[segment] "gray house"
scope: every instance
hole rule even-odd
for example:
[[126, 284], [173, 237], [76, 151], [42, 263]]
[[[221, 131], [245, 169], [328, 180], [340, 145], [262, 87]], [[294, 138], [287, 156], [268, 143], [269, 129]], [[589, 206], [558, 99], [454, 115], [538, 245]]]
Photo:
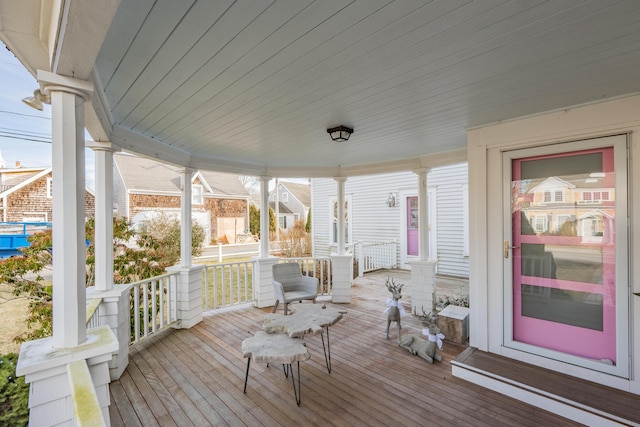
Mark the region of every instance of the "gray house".
[[[306, 221], [309, 210], [311, 207], [311, 190], [309, 184], [304, 184], [278, 180], [278, 185], [269, 194], [269, 206], [278, 214], [278, 224], [280, 229], [284, 231], [292, 227], [299, 220]], [[277, 210], [276, 207], [276, 197], [278, 201]]]
[[[384, 251], [392, 250], [391, 258], [386, 265], [410, 270], [409, 262], [418, 259], [418, 176], [411, 172], [394, 173], [350, 177], [345, 181], [346, 214], [347, 218], [346, 243], [353, 248], [356, 259], [365, 246], [394, 242]], [[438, 260], [438, 274], [465, 277], [469, 277], [468, 190], [467, 162], [432, 168], [427, 175], [429, 220], [428, 241], [430, 258]], [[312, 179], [312, 227], [314, 256], [328, 256], [336, 251], [336, 206], [337, 192], [335, 179]]]
[[[181, 180], [179, 168], [149, 159], [121, 153], [114, 154], [113, 193], [114, 212], [117, 216], [125, 217], [132, 223], [143, 221], [150, 215], [161, 212], [171, 215], [179, 215], [180, 209]], [[237, 175], [202, 170], [195, 173], [192, 179], [192, 218], [204, 227], [205, 233], [205, 245], [220, 240], [229, 243], [235, 243], [237, 235], [245, 233], [248, 222], [248, 192], [241, 183]]]

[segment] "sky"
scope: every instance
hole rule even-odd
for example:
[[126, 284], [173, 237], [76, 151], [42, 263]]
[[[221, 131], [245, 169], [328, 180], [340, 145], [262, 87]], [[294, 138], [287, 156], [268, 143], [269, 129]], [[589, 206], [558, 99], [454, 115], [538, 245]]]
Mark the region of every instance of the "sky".
[[[44, 104], [44, 111], [39, 111], [28, 106], [21, 101], [25, 97], [32, 95], [34, 90], [39, 87], [34, 77], [26, 70], [9, 50], [0, 41], [0, 153], [5, 162], [7, 168], [15, 167], [17, 161], [24, 167], [46, 167], [51, 166], [51, 109], [49, 105]], [[89, 187], [93, 187], [94, 177], [94, 158], [93, 153], [90, 149], [86, 149], [85, 175], [86, 183]]]

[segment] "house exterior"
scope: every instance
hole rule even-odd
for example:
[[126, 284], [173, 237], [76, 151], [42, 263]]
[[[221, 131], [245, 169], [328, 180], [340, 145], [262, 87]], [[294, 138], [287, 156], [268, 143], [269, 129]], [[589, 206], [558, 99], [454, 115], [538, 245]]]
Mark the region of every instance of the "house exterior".
[[[181, 194], [181, 176], [178, 168], [148, 159], [121, 153], [114, 154], [113, 179], [114, 192], [113, 199], [114, 212], [117, 216], [124, 217], [132, 223], [143, 222], [158, 212], [178, 216], [180, 212]], [[248, 211], [249, 195], [236, 175], [206, 171], [197, 171], [192, 178], [192, 217], [205, 229], [205, 245], [221, 240], [227, 243], [235, 243], [237, 235], [245, 233], [248, 222]]]
[[[192, 170], [207, 169], [261, 177], [262, 206], [268, 205], [267, 190], [270, 178], [334, 178], [336, 182], [336, 231], [324, 230], [336, 235], [337, 253], [332, 259], [332, 274], [340, 277], [338, 293], [334, 282], [333, 302], [349, 302], [350, 281], [344, 279], [352, 261], [343, 244], [348, 234], [344, 184], [356, 176], [415, 171], [419, 176], [419, 261], [412, 262], [412, 287], [428, 295], [433, 288], [437, 261], [428, 258], [426, 174], [420, 170], [467, 161], [469, 166], [469, 258], [471, 346], [488, 357], [504, 357], [528, 364], [534, 374], [549, 369], [640, 396], [640, 277], [637, 273], [639, 192], [636, 177], [640, 169], [640, 99], [638, 95], [640, 10], [634, 2], [611, 0], [596, 2], [391, 2], [384, 8], [372, 2], [234, 2], [223, 8], [218, 2], [103, 2], [99, 8], [89, 0], [57, 2], [0, 0], [0, 37], [38, 82], [33, 100], [51, 103], [53, 164], [56, 193], [54, 231], [65, 248], [54, 258], [53, 335], [46, 346], [29, 345], [41, 358], [35, 361], [21, 354], [20, 370], [33, 384], [31, 397], [43, 419], [52, 413], [47, 398], [70, 383], [63, 373], [69, 358], [56, 349], [74, 349], [74, 357], [97, 364], [95, 379], [105, 378], [106, 362], [118, 348], [113, 332], [97, 336], [104, 328], [87, 329], [80, 263], [84, 263], [84, 222], [77, 214], [84, 203], [84, 127], [103, 150], [95, 156], [109, 166], [96, 175], [98, 204], [96, 222], [105, 232], [97, 245], [110, 252], [111, 194], [111, 154], [117, 147], [181, 166], [183, 182], [193, 182]], [[539, 393], [531, 400], [536, 384], [519, 387], [452, 361], [454, 374], [587, 424], [613, 424], [618, 420]], [[180, 327], [188, 328], [201, 320], [201, 271], [190, 263], [187, 221], [182, 221], [183, 251], [180, 266]], [[273, 301], [268, 240], [263, 235], [253, 277], [257, 306], [264, 307]], [[560, 218], [549, 206], [537, 206], [535, 186], [540, 186], [542, 202], [570, 197], [563, 181], [581, 189], [573, 211], [562, 205]], [[343, 125], [354, 131], [350, 139], [330, 140], [326, 130]], [[191, 185], [182, 185], [181, 216], [191, 213]], [[96, 263], [112, 274], [112, 261], [96, 249]], [[113, 292], [107, 273], [98, 290]], [[82, 347], [88, 333], [100, 344]], [[104, 414], [110, 397], [100, 388]], [[267, 209], [260, 210], [263, 229], [268, 225]], [[354, 25], [344, 26], [335, 16], [342, 16]]]
[[[640, 190], [635, 179], [629, 178], [640, 169], [638, 134], [640, 130], [640, 96], [629, 97], [571, 108], [470, 130], [468, 145], [469, 169], [470, 241], [471, 248], [470, 277], [471, 320], [470, 344], [478, 349], [575, 376], [640, 395], [639, 371], [640, 341], [638, 328], [633, 326], [640, 310], [637, 274], [633, 274], [638, 260], [629, 250], [640, 245], [636, 214], [640, 209]], [[489, 376], [475, 375], [463, 365], [455, 368], [453, 373], [490, 387], [497, 385]], [[526, 399], [540, 397], [513, 389], [514, 394]]]
[[[52, 205], [53, 194], [52, 189], [52, 167], [30, 168], [18, 166], [17, 168], [0, 168], [0, 209], [2, 213], [1, 222], [48, 222], [53, 220]], [[95, 195], [90, 189], [85, 188], [85, 214], [87, 218], [93, 216], [95, 205]]]
[[[359, 244], [396, 241], [396, 266], [403, 269], [410, 269], [410, 263], [419, 259], [418, 248], [418, 179], [416, 174], [411, 172], [402, 172], [374, 175], [349, 177], [345, 182], [347, 226], [346, 243], [354, 248], [357, 255]], [[429, 234], [428, 241], [430, 257], [438, 260], [438, 273], [452, 276], [469, 277], [468, 217], [467, 202], [468, 192], [467, 163], [458, 163], [453, 165], [431, 168], [427, 175], [429, 222]], [[312, 179], [312, 218], [313, 252], [315, 256], [328, 256], [336, 251], [336, 228], [335, 223], [336, 187], [334, 179]]]
[[[285, 231], [292, 227], [297, 221], [301, 220], [306, 223], [308, 213], [311, 206], [311, 185], [278, 180], [277, 185], [269, 194], [269, 207], [278, 213], [278, 224], [281, 230]], [[278, 201], [278, 206], [276, 210], [276, 198]]]

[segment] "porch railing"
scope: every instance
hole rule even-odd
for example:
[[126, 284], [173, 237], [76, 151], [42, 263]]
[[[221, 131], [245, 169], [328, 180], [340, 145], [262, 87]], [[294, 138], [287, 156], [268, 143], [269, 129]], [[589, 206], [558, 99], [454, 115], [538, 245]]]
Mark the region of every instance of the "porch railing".
[[98, 308], [102, 302], [102, 298], [92, 298], [87, 301], [86, 314], [86, 325], [87, 329], [94, 328], [100, 326], [98, 312]]
[[177, 322], [176, 292], [179, 272], [174, 272], [129, 284], [129, 289], [131, 313], [131, 344], [135, 343], [153, 334], [169, 327]]
[[397, 241], [394, 241], [388, 242], [375, 242], [369, 243], [365, 242], [361, 242], [355, 245], [356, 253], [358, 261], [358, 275], [361, 276], [367, 272], [385, 268], [393, 268], [397, 267]]
[[253, 261], [242, 261], [211, 265], [207, 265], [203, 270], [202, 290], [203, 294], [203, 310], [216, 309], [249, 302], [254, 301], [253, 286]]
[[279, 262], [298, 262], [301, 266], [302, 274], [311, 277], [315, 277], [319, 279], [319, 284], [318, 295], [330, 295], [332, 290], [332, 273], [331, 258], [319, 258], [303, 257], [301, 258], [281, 258]]

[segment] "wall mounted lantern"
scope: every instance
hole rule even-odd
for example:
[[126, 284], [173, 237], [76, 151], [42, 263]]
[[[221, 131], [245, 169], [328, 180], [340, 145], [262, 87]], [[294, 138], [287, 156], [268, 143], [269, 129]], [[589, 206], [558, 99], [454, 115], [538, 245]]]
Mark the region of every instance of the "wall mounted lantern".
[[388, 207], [396, 207], [397, 205], [397, 193], [391, 192], [390, 192], [387, 200], [386, 203]]

